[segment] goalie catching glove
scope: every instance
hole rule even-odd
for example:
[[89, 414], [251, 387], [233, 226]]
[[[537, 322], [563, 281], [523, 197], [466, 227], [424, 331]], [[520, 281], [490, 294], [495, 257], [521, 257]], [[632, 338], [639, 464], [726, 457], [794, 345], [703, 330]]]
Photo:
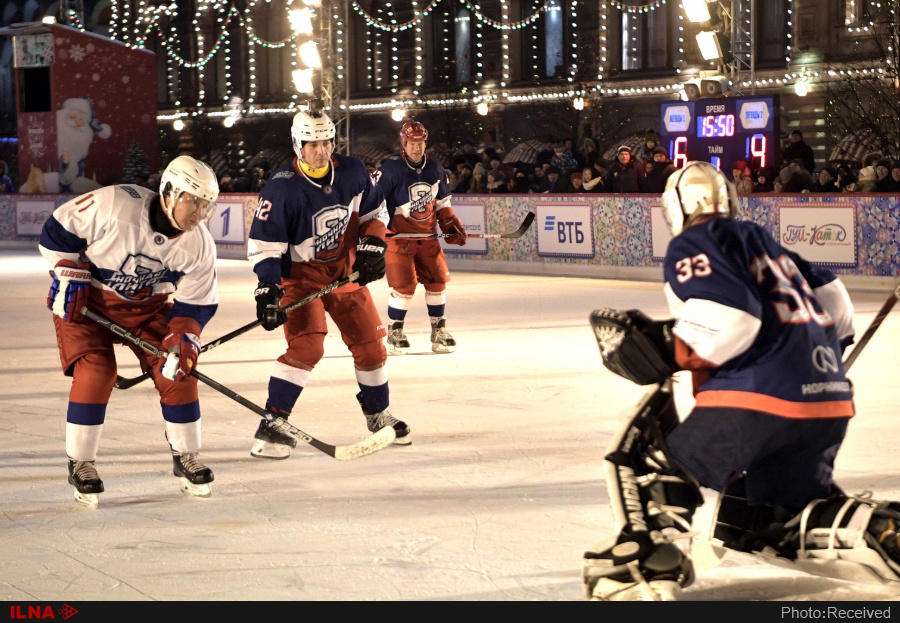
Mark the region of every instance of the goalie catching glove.
[[356, 257], [353, 266], [353, 271], [360, 273], [355, 282], [362, 286], [384, 277], [386, 269], [385, 252], [387, 245], [383, 240], [375, 236], [369, 235], [361, 237], [356, 250]]
[[621, 311], [607, 308], [598, 308], [591, 313], [590, 320], [600, 351], [604, 366], [611, 371], [639, 385], [647, 385], [662, 382], [680, 369], [675, 362], [673, 328], [675, 320], [654, 321], [639, 310]]

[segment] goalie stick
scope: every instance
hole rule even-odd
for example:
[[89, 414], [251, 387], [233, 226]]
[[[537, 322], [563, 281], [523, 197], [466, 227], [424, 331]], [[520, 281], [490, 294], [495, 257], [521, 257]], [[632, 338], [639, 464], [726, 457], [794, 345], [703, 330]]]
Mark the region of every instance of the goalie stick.
[[[477, 233], [467, 234], [467, 238], [489, 238], [493, 239], [500, 238], [517, 238], [522, 237], [531, 225], [535, 218], [535, 212], [528, 212], [524, 220], [516, 231], [498, 234], [479, 234]], [[441, 233], [387, 233], [386, 238], [420, 239], [435, 238], [446, 238], [455, 234]]]
[[[327, 294], [338, 288], [356, 280], [360, 276], [357, 270], [345, 278], [332, 283], [283, 308], [283, 312], [287, 313]], [[261, 320], [256, 320], [241, 327], [217, 339], [203, 345], [200, 350], [201, 353], [211, 350], [232, 339], [241, 335], [262, 324]], [[114, 387], [121, 390], [129, 389], [149, 378], [149, 373], [144, 373], [136, 377], [126, 378], [118, 375]]]
[[[339, 460], [351, 460], [374, 453], [392, 444], [397, 435], [392, 426], [386, 426], [363, 440], [347, 445], [336, 445], [328, 444], [304, 432], [281, 417], [277, 417], [230, 389], [193, 368], [190, 374], [202, 382], [232, 399], [270, 422], [274, 423], [278, 429], [287, 432], [308, 443], [322, 452]], [[125, 328], [97, 313], [86, 306], [81, 309], [81, 313], [123, 339], [160, 358], [165, 358], [167, 353], [151, 343], [142, 339]]]
[[863, 349], [871, 339], [878, 328], [894, 306], [900, 296], [900, 282], [898, 284], [879, 310], [874, 318], [863, 334], [854, 348], [844, 362], [845, 373], [849, 369], [861, 353]]

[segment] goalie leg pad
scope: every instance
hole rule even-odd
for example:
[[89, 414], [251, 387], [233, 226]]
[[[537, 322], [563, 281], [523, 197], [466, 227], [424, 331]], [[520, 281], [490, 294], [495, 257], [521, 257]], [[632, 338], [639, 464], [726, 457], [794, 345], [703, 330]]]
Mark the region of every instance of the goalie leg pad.
[[662, 382], [679, 370], [674, 357], [674, 338], [672, 331], [674, 320], [654, 321], [638, 310], [620, 311], [608, 308], [598, 308], [591, 313], [590, 320], [604, 365], [607, 369], [639, 385], [645, 385]]
[[660, 600], [675, 599], [682, 588], [693, 582], [693, 568], [690, 558], [691, 539], [695, 533], [691, 530], [691, 520], [696, 509], [703, 501], [699, 487], [668, 460], [662, 431], [677, 424], [671, 392], [671, 383], [667, 382], [648, 393], [612, 440], [605, 459], [606, 480], [611, 504], [619, 532], [618, 536], [585, 553], [582, 577], [587, 597], [599, 600]]
[[841, 493], [810, 502], [800, 513], [786, 519], [787, 510], [773, 505], [747, 506], [738, 482], [721, 495], [713, 536], [727, 548], [754, 554], [774, 565], [823, 577], [875, 584], [900, 583], [900, 503], [871, 500], [870, 491], [858, 496], [847, 496]]

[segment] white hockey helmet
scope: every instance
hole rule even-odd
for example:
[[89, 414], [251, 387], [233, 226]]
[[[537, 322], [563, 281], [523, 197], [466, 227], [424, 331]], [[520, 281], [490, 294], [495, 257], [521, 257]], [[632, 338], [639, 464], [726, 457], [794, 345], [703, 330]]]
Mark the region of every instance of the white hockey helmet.
[[173, 214], [174, 207], [181, 194], [186, 192], [210, 203], [203, 216], [203, 220], [208, 220], [212, 215], [219, 192], [219, 188], [216, 175], [210, 166], [187, 155], [180, 155], [171, 161], [160, 178], [160, 193], [163, 197], [162, 205], [170, 221], [177, 228], [182, 229], [175, 221]]
[[298, 157], [302, 159], [301, 149], [305, 143], [314, 141], [333, 140], [335, 136], [335, 126], [329, 117], [323, 112], [312, 113], [307, 111], [300, 111], [294, 116], [291, 131], [293, 148]]
[[661, 200], [664, 215], [672, 235], [676, 236], [697, 216], [707, 214], [733, 217], [738, 204], [738, 200], [735, 185], [710, 163], [699, 161], [686, 162], [683, 168], [672, 173], [668, 179]]

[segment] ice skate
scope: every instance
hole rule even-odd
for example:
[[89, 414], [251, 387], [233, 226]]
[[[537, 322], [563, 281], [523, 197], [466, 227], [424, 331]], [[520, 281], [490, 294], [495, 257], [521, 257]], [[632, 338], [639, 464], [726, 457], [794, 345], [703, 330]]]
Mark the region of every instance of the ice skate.
[[[280, 460], [288, 458], [291, 453], [291, 449], [296, 447], [298, 440], [281, 428], [279, 421], [262, 419], [255, 434], [256, 441], [250, 453], [253, 457]], [[285, 420], [288, 416], [281, 415]]]
[[455, 339], [450, 335], [446, 328], [446, 318], [442, 318], [436, 320], [432, 320], [432, 331], [431, 335], [432, 351], [436, 353], [452, 353], [456, 345]]
[[177, 453], [173, 452], [173, 472], [175, 476], [179, 477], [182, 491], [191, 495], [207, 498], [211, 496], [211, 488], [209, 484], [214, 480], [213, 472], [200, 461], [197, 453]]
[[75, 487], [74, 496], [77, 502], [96, 509], [99, 504], [99, 498], [98, 494], [104, 492], [104, 485], [97, 472], [94, 461], [81, 461], [69, 459], [68, 464], [69, 475], [67, 482]]
[[391, 325], [387, 339], [388, 351], [388, 355], [399, 355], [406, 354], [410, 346], [408, 339], [404, 331], [404, 321], [394, 321]]
[[412, 442], [410, 434], [410, 429], [406, 423], [394, 417], [386, 410], [376, 413], [370, 411], [364, 406], [362, 394], [360, 391], [356, 396], [366, 418], [369, 431], [374, 433], [380, 430], [386, 426], [392, 426], [396, 432], [396, 437], [393, 443], [399, 445], [410, 445]]

